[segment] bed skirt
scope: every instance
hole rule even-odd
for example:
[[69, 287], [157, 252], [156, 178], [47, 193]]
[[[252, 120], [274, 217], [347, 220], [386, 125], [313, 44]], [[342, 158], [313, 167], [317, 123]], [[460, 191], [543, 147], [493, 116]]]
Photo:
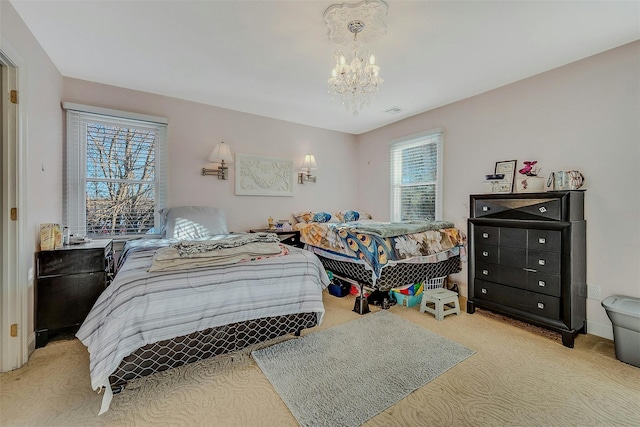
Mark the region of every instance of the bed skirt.
[[334, 259], [324, 257], [316, 253], [321, 262], [326, 269], [336, 274], [344, 276], [366, 286], [383, 291], [387, 291], [394, 287], [421, 282], [425, 280], [457, 273], [461, 271], [461, 260], [459, 255], [452, 256], [442, 261], [426, 263], [404, 263], [400, 262], [383, 268], [380, 278], [376, 279], [374, 284], [371, 270], [366, 269], [364, 263], [358, 262], [341, 261]]
[[138, 349], [124, 359], [116, 370], [109, 378], [110, 385], [114, 393], [120, 392], [125, 386], [128, 381], [211, 357], [239, 350], [251, 345], [278, 337], [293, 333], [297, 335], [304, 329], [316, 326], [317, 322], [317, 313], [298, 313], [289, 315], [257, 319], [226, 325], [147, 345]]

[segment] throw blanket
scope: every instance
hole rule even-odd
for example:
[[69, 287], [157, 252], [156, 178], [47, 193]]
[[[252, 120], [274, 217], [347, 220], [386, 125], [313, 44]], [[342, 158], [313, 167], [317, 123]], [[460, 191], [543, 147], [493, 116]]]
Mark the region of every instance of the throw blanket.
[[358, 223], [353, 228], [348, 224], [340, 224], [339, 228], [344, 227], [350, 228], [352, 232], [363, 234], [372, 234], [381, 237], [391, 237], [409, 234], [415, 234], [430, 230], [436, 230], [455, 227], [452, 222], [442, 221], [408, 221], [406, 222], [366, 222]]
[[217, 240], [197, 240], [181, 241], [173, 246], [181, 256], [188, 256], [192, 254], [202, 253], [225, 248], [233, 248], [245, 245], [252, 242], [278, 243], [280, 238], [274, 233], [248, 233], [235, 235]]
[[192, 254], [184, 255], [180, 254], [178, 248], [172, 246], [158, 249], [154, 255], [149, 272], [170, 271], [184, 270], [203, 267], [211, 267], [227, 265], [261, 259], [268, 257], [286, 255], [290, 252], [284, 245], [277, 243], [254, 242], [245, 244], [242, 246], [216, 249], [205, 252], [196, 252]]
[[[437, 258], [442, 258], [445, 254], [463, 249], [466, 242], [466, 235], [460, 230], [454, 227], [452, 223], [443, 221], [433, 222], [411, 222], [406, 224], [392, 223], [380, 223], [369, 221], [358, 221], [347, 223], [318, 223], [296, 224], [296, 229], [300, 231], [301, 241], [308, 245], [361, 260], [374, 273], [374, 277], [379, 278], [383, 268], [389, 265], [389, 261], [401, 261], [413, 259], [421, 259], [437, 254], [442, 254]], [[419, 232], [396, 235], [402, 229], [424, 229]]]

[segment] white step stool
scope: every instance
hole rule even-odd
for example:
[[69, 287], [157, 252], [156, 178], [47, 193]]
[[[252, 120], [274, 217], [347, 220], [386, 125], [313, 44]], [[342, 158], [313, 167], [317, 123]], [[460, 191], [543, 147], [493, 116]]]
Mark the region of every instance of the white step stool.
[[[441, 321], [446, 315], [454, 313], [458, 315], [460, 314], [459, 302], [457, 293], [443, 288], [437, 288], [435, 289], [426, 290], [423, 294], [420, 307], [420, 312], [423, 313], [426, 311], [435, 315], [436, 320]], [[452, 308], [445, 310], [445, 304], [452, 304], [456, 305]], [[434, 303], [434, 308], [429, 307], [426, 303]]]

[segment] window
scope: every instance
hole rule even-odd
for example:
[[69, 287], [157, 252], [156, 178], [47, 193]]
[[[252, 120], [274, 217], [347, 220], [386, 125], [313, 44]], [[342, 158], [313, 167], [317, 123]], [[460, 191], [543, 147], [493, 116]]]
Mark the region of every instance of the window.
[[440, 220], [442, 216], [442, 148], [443, 137], [441, 129], [414, 136], [405, 140], [392, 143], [390, 147], [391, 195], [391, 221], [426, 220]]
[[159, 234], [160, 220], [158, 210], [166, 205], [166, 119], [80, 105], [65, 103], [64, 107], [67, 111], [67, 131], [65, 197], [65, 225], [69, 226], [72, 234], [92, 236], [130, 236], [144, 234]]

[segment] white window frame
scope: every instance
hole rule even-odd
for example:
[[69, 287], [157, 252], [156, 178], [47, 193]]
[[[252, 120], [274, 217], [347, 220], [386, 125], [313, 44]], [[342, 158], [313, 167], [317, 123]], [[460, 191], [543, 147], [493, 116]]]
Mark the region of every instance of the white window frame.
[[[118, 125], [128, 122], [133, 126], [151, 127], [157, 130], [157, 138], [155, 150], [154, 180], [156, 203], [154, 217], [154, 228], [159, 232], [152, 235], [146, 233], [147, 237], [160, 236], [161, 220], [159, 210], [166, 207], [167, 191], [166, 177], [168, 145], [167, 136], [167, 126], [168, 122], [166, 118], [97, 107], [65, 102], [62, 107], [66, 110], [67, 119], [66, 136], [64, 215], [65, 226], [69, 226], [72, 234], [87, 235], [86, 224], [86, 184], [87, 180], [86, 171], [86, 119], [94, 118], [98, 121], [106, 123], [111, 122]], [[113, 238], [117, 237], [125, 239], [139, 237], [133, 233], [119, 236], [109, 235], [103, 236]]]
[[443, 137], [444, 131], [439, 128], [389, 142], [389, 148], [390, 170], [390, 192], [391, 196], [390, 205], [391, 210], [390, 215], [391, 221], [397, 222], [401, 220], [401, 188], [406, 186], [402, 184], [402, 173], [401, 162], [395, 153], [404, 149], [427, 144], [436, 144], [437, 148], [437, 172], [435, 181], [424, 182], [418, 183], [421, 185], [435, 185], [435, 194], [436, 198], [435, 207], [435, 221], [442, 220], [443, 212], [443, 199], [442, 195], [443, 181]]

